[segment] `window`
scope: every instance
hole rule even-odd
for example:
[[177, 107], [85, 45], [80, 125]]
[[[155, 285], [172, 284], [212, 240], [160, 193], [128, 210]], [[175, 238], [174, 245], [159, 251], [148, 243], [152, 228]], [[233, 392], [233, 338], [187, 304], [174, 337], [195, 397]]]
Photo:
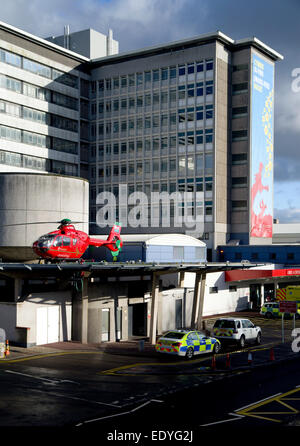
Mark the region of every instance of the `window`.
[[206, 60], [206, 71], [213, 70], [213, 60]]
[[276, 258], [276, 253], [270, 253], [269, 256], [270, 261], [271, 260], [275, 260]]
[[209, 287], [209, 293], [212, 293], [210, 294], [214, 293], [218, 293], [218, 287], [214, 286], [215, 287]]
[[61, 236], [57, 236], [55, 240], [54, 239], [53, 247], [58, 247], [62, 246], [62, 241], [63, 237]]
[[193, 74], [195, 70], [194, 63], [190, 64], [188, 64], [188, 66], [187, 70], [188, 74]]
[[174, 246], [173, 249], [173, 259], [177, 259], [182, 260], [184, 259], [184, 247], [178, 246]]
[[205, 142], [208, 143], [212, 143], [213, 141], [213, 129], [205, 129]]
[[294, 256], [295, 258], [294, 253], [290, 253], [292, 252], [288, 253], [287, 254], [287, 260], [294, 260]]
[[197, 144], [203, 144], [203, 130], [197, 130], [196, 133], [196, 140]]
[[161, 80], [164, 81], [162, 80], [167, 80], [168, 78], [168, 68], [165, 68], [161, 69]]
[[233, 72], [237, 71], [248, 70], [248, 64], [242, 64], [238, 65], [233, 65], [232, 70], [233, 68]]
[[196, 85], [196, 93], [198, 97], [201, 96], [203, 96], [203, 82], [198, 82]]
[[206, 108], [206, 119], [212, 119], [213, 117], [213, 106], [212, 104], [210, 105], [206, 105], [205, 110]]
[[247, 134], [248, 136], [247, 130], [238, 130], [236, 131], [232, 131], [232, 141], [236, 141], [245, 140], [247, 139]]
[[203, 62], [197, 62], [196, 64], [197, 68], [197, 72], [203, 72], [203, 66], [204, 68]]
[[233, 178], [232, 179], [232, 187], [235, 188], [243, 187], [247, 187], [247, 177], [235, 177]]
[[229, 292], [236, 292], [237, 290], [237, 286], [231, 285], [229, 287]]
[[248, 83], [246, 82], [242, 83], [235, 84], [232, 86], [232, 90], [233, 94], [239, 94], [244, 93], [248, 91]]
[[247, 200], [233, 200], [232, 203], [232, 210], [235, 211], [247, 210]]
[[242, 153], [238, 154], [232, 154], [232, 163], [233, 165], [237, 165], [246, 164], [247, 162], [247, 153]]
[[207, 95], [212, 94], [213, 94], [213, 81], [207, 81], [206, 84], [206, 93]]
[[185, 69], [186, 71], [185, 65], [180, 65], [178, 70], [179, 74], [179, 76], [181, 76], [185, 75]]
[[235, 118], [246, 116], [248, 112], [248, 107], [246, 106], [242, 106], [240, 107], [233, 107], [232, 110], [232, 117]]
[[63, 239], [63, 246], [70, 246], [71, 244], [71, 238], [69, 237], [64, 236]]

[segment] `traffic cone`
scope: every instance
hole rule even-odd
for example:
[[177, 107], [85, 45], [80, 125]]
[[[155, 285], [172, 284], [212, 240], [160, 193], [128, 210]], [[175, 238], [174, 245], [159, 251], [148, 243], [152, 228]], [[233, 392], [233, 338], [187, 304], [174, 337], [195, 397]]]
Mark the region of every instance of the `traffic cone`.
[[225, 367], [226, 369], [230, 369], [230, 357], [229, 353], [227, 353], [226, 358]]
[[7, 341], [6, 339], [6, 345], [5, 356], [9, 356], [10, 352], [8, 339]]
[[212, 358], [212, 362], [211, 366], [212, 370], [215, 370], [216, 368], [216, 359], [214, 354]]
[[248, 355], [248, 365], [250, 365], [251, 367], [252, 363], [252, 359], [253, 361], [252, 354], [249, 350]]
[[270, 361], [274, 361], [275, 359], [274, 350], [273, 346], [270, 350]]

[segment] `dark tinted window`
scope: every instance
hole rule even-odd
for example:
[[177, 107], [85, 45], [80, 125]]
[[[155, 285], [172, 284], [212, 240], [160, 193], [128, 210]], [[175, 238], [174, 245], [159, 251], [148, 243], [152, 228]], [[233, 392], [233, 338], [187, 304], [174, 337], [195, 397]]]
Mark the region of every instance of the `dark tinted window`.
[[214, 325], [214, 328], [235, 328], [235, 324], [233, 320], [217, 320]]
[[178, 339], [182, 339], [185, 334], [186, 333], [173, 332], [169, 332], [167, 333], [162, 337], [169, 338]]
[[71, 242], [71, 241], [70, 237], [68, 237], [64, 236], [63, 239], [63, 246], [70, 246]]

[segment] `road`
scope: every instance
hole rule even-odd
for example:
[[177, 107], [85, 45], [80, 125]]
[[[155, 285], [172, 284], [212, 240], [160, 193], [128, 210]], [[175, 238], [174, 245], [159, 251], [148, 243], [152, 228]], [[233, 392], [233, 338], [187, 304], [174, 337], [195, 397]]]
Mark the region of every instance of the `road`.
[[[231, 369], [225, 369], [226, 352], [217, 356], [217, 370], [211, 370], [211, 355], [198, 357], [191, 361], [152, 353], [134, 351], [125, 353], [96, 350], [68, 350], [11, 359], [0, 362], [0, 426], [23, 427], [72, 427], [81, 431], [94, 428], [99, 429], [103, 438], [117, 425], [138, 433], [137, 427], [148, 429], [163, 424], [165, 430], [175, 424], [185, 430], [190, 428], [197, 436], [202, 429], [221, 428], [233, 426], [273, 426], [284, 426], [292, 422], [297, 423], [300, 395], [297, 390], [300, 383], [299, 356], [286, 363], [262, 365], [269, 357], [271, 340], [280, 340], [280, 321], [258, 321], [264, 325], [263, 331], [265, 344], [260, 347], [251, 347], [254, 361], [253, 367], [248, 367], [248, 349], [240, 353], [236, 351], [230, 355]], [[275, 347], [275, 357], [285, 357], [286, 351], [280, 345]], [[274, 406], [280, 409], [274, 415]], [[276, 394], [275, 400], [268, 400]]]

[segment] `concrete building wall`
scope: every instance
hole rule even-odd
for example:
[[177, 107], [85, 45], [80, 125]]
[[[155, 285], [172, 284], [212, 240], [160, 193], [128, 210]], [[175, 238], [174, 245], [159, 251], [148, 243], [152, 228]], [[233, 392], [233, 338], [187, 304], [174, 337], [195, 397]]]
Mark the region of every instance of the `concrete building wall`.
[[67, 291], [61, 292], [41, 293], [32, 293], [25, 301], [16, 303], [4, 302], [0, 302], [0, 327], [5, 329], [8, 340], [13, 344], [28, 347], [33, 346], [37, 344], [37, 310], [42, 307], [59, 306], [58, 341], [66, 341], [71, 340], [72, 306], [71, 294]]

